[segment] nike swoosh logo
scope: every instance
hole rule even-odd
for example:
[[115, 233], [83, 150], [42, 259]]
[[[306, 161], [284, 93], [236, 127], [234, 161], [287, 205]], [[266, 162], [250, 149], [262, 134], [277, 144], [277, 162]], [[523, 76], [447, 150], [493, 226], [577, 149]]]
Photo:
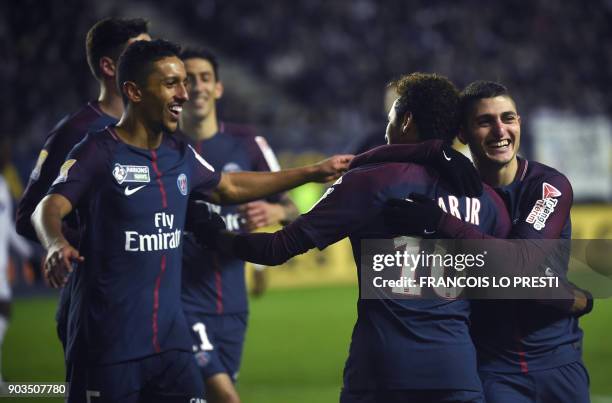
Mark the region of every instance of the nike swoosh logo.
[[426, 235], [431, 235], [435, 233], [437, 231], [433, 231], [423, 230], [423, 233]]
[[446, 154], [444, 150], [443, 149], [443, 154], [444, 158], [448, 161], [451, 161], [451, 157], [450, 159]]
[[136, 187], [132, 189], [128, 186], [125, 188], [124, 193], [126, 196], [130, 196], [132, 195], [146, 186], [147, 185], [141, 185], [143, 186]]

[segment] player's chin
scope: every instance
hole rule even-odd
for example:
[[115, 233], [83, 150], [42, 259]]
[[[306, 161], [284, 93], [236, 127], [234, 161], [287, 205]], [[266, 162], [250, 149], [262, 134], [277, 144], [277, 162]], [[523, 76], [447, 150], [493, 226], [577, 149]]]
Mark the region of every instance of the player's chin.
[[164, 128], [167, 133], [175, 133], [178, 127], [178, 121], [169, 120], [164, 122]]
[[511, 146], [502, 151], [500, 150], [486, 150], [486, 157], [492, 162], [501, 165], [505, 165], [512, 161], [515, 155], [514, 148]]

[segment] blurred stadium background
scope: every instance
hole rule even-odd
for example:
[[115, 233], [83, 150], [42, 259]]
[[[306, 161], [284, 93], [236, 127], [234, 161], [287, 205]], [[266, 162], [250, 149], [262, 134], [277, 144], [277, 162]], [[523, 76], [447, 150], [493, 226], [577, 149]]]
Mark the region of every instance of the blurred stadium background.
[[[106, 16], [144, 17], [150, 20], [153, 36], [209, 47], [219, 55], [226, 94], [221, 102], [222, 119], [253, 124], [267, 137], [286, 168], [313, 160], [323, 154], [354, 151], [365, 143], [383, 142], [386, 113], [382, 106], [386, 81], [410, 71], [438, 72], [451, 78], [460, 87], [478, 78], [504, 82], [515, 96], [523, 122], [522, 154], [555, 167], [568, 176], [574, 188], [573, 226], [575, 238], [612, 238], [612, 99], [608, 93], [612, 85], [612, 0], [582, 2], [555, 0], [481, 2], [477, 1], [371, 0], [339, 1], [308, 0], [255, 2], [246, 0], [126, 1], [25, 1], [0, 3], [3, 61], [0, 72], [3, 81], [2, 136], [12, 141], [12, 163], [3, 173], [18, 200], [46, 134], [60, 118], [97, 94], [84, 54], [84, 34], [93, 23]], [[268, 270], [269, 293], [252, 302], [251, 322], [239, 387], [245, 402], [329, 402], [337, 400], [355, 309], [355, 272], [347, 242], [342, 242], [323, 252], [313, 252], [288, 262], [281, 270]], [[41, 283], [38, 257], [29, 263], [13, 259], [10, 272], [15, 294], [13, 318], [3, 350], [3, 376], [10, 381], [57, 381], [63, 378], [62, 357], [53, 319], [57, 295]], [[585, 360], [590, 370], [594, 402], [612, 402], [612, 346], [607, 341], [612, 331], [612, 303], [599, 300], [593, 313], [581, 321], [586, 333]], [[308, 209], [324, 190], [320, 186], [306, 186], [292, 194], [302, 209]]]

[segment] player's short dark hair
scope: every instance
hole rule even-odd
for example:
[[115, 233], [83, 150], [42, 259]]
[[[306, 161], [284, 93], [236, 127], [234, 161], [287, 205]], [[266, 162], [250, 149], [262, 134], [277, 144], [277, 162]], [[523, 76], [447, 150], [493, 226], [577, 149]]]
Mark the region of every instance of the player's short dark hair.
[[478, 100], [503, 96], [507, 97], [514, 102], [507, 88], [503, 85], [497, 82], [480, 80], [479, 81], [475, 81], [467, 85], [460, 93], [460, 118], [461, 122], [465, 122], [468, 117], [472, 107]]
[[220, 81], [219, 66], [217, 58], [215, 54], [209, 50], [205, 48], [199, 47], [187, 47], [180, 53], [180, 57], [184, 62], [184, 60], [196, 58], [203, 59], [209, 62], [212, 66], [215, 77], [215, 81]]
[[126, 48], [119, 58], [117, 69], [117, 84], [122, 94], [124, 105], [128, 102], [127, 96], [122, 92], [122, 84], [129, 81], [135, 82], [140, 85], [145, 85], [147, 78], [151, 72], [153, 63], [167, 57], [179, 57], [181, 49], [179, 45], [161, 39], [150, 41], [139, 41], [135, 42]]
[[459, 104], [459, 92], [455, 85], [447, 78], [441, 75], [425, 73], [410, 73], [392, 82], [388, 85], [395, 87], [399, 96], [396, 105], [396, 114], [401, 119], [406, 112], [410, 111], [417, 126], [421, 139], [442, 139], [450, 142], [457, 134], [459, 126], [458, 108]]
[[88, 63], [93, 74], [96, 78], [101, 79], [102, 75], [100, 70], [99, 63], [100, 58], [106, 56], [111, 58], [112, 60], [117, 61], [128, 40], [143, 34], [148, 33], [148, 21], [142, 18], [126, 19], [111, 17], [102, 20], [93, 25], [88, 32], [86, 38], [86, 51]]

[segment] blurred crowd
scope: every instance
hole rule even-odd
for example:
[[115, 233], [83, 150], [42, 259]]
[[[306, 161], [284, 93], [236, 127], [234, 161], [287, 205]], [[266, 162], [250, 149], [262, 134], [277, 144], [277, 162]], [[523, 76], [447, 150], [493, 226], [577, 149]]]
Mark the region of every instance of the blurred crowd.
[[[255, 2], [247, 0], [189, 0], [176, 3], [143, 0], [136, 3], [153, 8], [189, 33], [194, 41], [200, 38], [220, 52], [222, 65], [237, 64], [265, 86], [275, 88], [285, 99], [251, 95], [239, 102], [224, 101], [223, 113], [231, 119], [251, 122], [266, 128], [273, 144], [282, 149], [318, 148], [324, 151], [339, 151], [385, 121], [382, 103], [385, 83], [400, 74], [411, 71], [435, 71], [448, 76], [460, 86], [476, 79], [500, 80], [508, 85], [518, 102], [523, 115], [542, 106], [584, 114], [612, 114], [612, 99], [604, 94], [612, 85], [612, 1], [510, 0], [491, 2], [476, 1], [376, 0], [335, 1], [313, 0], [274, 0]], [[51, 125], [96, 92], [84, 55], [84, 34], [93, 23], [102, 16], [97, 3], [72, 0], [44, 2], [25, 0], [21, 2], [3, 2], [0, 11], [5, 21], [1, 26], [5, 61], [0, 67], [5, 84], [4, 100], [11, 103], [1, 110], [4, 133], [20, 139], [20, 150], [38, 149]], [[279, 106], [286, 99], [299, 106], [299, 113], [284, 117]], [[110, 15], [122, 14], [122, 4], [117, 1], [110, 6]], [[261, 105], [256, 116], [244, 103]]]

